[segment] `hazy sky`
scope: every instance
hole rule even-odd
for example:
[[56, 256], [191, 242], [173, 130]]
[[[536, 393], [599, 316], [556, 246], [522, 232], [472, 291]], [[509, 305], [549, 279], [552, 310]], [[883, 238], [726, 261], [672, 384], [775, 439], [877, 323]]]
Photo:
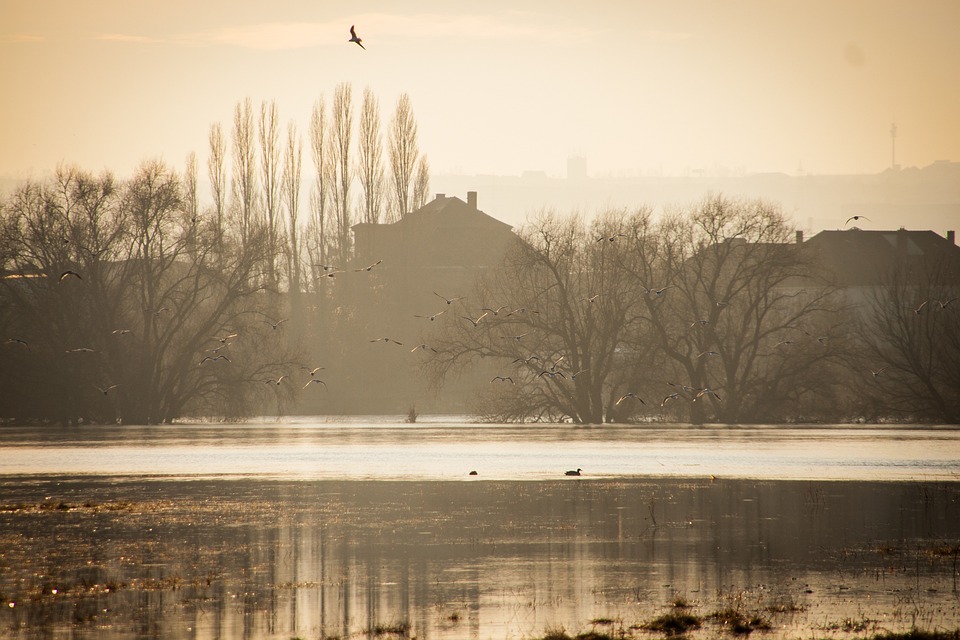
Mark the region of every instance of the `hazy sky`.
[[[584, 155], [591, 174], [673, 173], [724, 166], [754, 172], [874, 173], [890, 166], [890, 125], [898, 123], [897, 162], [922, 167], [938, 159], [960, 159], [960, 0], [643, 0], [593, 3], [557, 1], [515, 2], [263, 0], [3, 0], [0, 4], [0, 176], [43, 176], [63, 160], [93, 170], [108, 168], [124, 176], [143, 159], [157, 156], [180, 167], [190, 150], [205, 164], [210, 124], [231, 122], [233, 106], [241, 99], [276, 100], [283, 121], [294, 120], [303, 131], [313, 102], [342, 81], [352, 82], [357, 106], [366, 85], [379, 97], [385, 125], [401, 92], [409, 93], [433, 174], [516, 174], [532, 169], [563, 177], [568, 155]], [[355, 24], [367, 51], [347, 42], [350, 24]]]

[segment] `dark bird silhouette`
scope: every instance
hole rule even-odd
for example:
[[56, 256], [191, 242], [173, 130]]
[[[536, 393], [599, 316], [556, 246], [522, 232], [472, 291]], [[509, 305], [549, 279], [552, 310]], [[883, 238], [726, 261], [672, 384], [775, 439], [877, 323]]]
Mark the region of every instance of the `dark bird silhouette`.
[[513, 377], [506, 376], [502, 376], [498, 375], [498, 376], [493, 377], [490, 382], [501, 381], [508, 382], [512, 384], [515, 382], [512, 378]]
[[473, 476], [477, 476], [478, 474], [479, 473], [475, 470], [471, 470], [468, 475]]
[[461, 316], [462, 318], [467, 320], [471, 322], [475, 328], [477, 327], [480, 321], [485, 317], [489, 315], [487, 311], [482, 314], [478, 318], [474, 319], [468, 316]]
[[569, 470], [565, 472], [566, 477], [567, 476], [580, 476], [582, 471], [581, 467], [576, 469], [577, 470]]
[[273, 330], [276, 330], [283, 323], [288, 321], [288, 319], [282, 319], [274, 322], [268, 319], [267, 320], [263, 320], [263, 321], [271, 326]]
[[846, 220], [845, 225], [849, 224], [852, 221], [858, 221], [862, 219], [867, 221], [871, 220], [865, 216], [861, 215], [855, 215], [850, 217]]
[[521, 341], [523, 337], [527, 335], [526, 331], [525, 333], [517, 335], [509, 336], [500, 336], [501, 338], [506, 339], [512, 339], [517, 341]]
[[636, 393], [632, 392], [628, 392], [620, 397], [616, 402], [615, 405], [619, 406], [618, 405], [628, 398], [633, 398], [637, 400], [642, 404], [646, 404], [645, 403], [642, 398], [639, 397]]
[[552, 370], [544, 370], [539, 373], [537, 377], [547, 376], [552, 379], [557, 376], [566, 379], [565, 375], [562, 371]]
[[513, 360], [512, 363], [521, 363], [527, 364], [532, 361], [538, 361], [542, 359], [538, 356], [534, 354], [526, 357], [520, 357]]
[[434, 291], [434, 294], [442, 299], [449, 305], [456, 301], [464, 299], [464, 296], [459, 296], [452, 298], [448, 298]]
[[201, 365], [205, 363], [203, 362], [210, 361], [218, 361], [223, 360], [227, 362], [231, 362], [230, 358], [225, 355], [221, 354], [216, 356], [206, 356], [197, 364]]
[[82, 280], [80, 274], [72, 270], [67, 270], [59, 275], [58, 281], [61, 282], [65, 279], [70, 276], [74, 276], [78, 279]]
[[355, 30], [355, 25], [351, 25], [350, 30], [351, 37], [349, 42], [354, 42], [363, 49], [366, 50], [362, 42], [361, 38], [358, 37]]
[[953, 302], [958, 300], [958, 298], [952, 298], [945, 301], [941, 300], [936, 301], [941, 309], [946, 309], [948, 305], [949, 305]]

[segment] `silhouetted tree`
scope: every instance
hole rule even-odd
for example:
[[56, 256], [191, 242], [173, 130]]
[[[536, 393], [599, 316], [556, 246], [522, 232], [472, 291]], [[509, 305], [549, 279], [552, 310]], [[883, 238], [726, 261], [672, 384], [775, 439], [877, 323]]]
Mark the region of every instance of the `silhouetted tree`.
[[663, 356], [673, 366], [662, 368], [678, 400], [688, 400], [690, 420], [699, 424], [711, 414], [724, 423], [773, 419], [789, 398], [804, 394], [819, 364], [839, 361], [828, 325], [839, 308], [833, 292], [797, 244], [791, 243], [792, 231], [786, 218], [777, 208], [761, 201], [742, 201], [712, 195], [691, 210], [667, 216], [658, 227], [658, 259], [664, 262], [655, 272], [636, 274], [645, 290], [646, 319], [657, 336]]
[[282, 191], [287, 213], [287, 236], [290, 242], [287, 250], [290, 285], [289, 289], [293, 293], [298, 295], [301, 291], [301, 273], [302, 261], [299, 226], [299, 200], [301, 187], [302, 143], [298, 134], [295, 123], [291, 121], [288, 125], [287, 132], [287, 140], [282, 178]]
[[352, 88], [349, 83], [340, 83], [335, 89], [332, 108], [332, 123], [330, 142], [330, 169], [332, 173], [331, 192], [332, 203], [336, 217], [336, 252], [339, 263], [344, 264], [350, 256], [351, 244], [351, 220], [350, 211], [351, 207], [350, 188], [353, 176], [351, 169], [351, 144], [353, 125]]
[[594, 225], [606, 235], [624, 233], [624, 243], [596, 242], [579, 217], [563, 219], [552, 213], [540, 214], [520, 234], [521, 239], [499, 269], [470, 298], [478, 300], [469, 317], [446, 319], [444, 336], [436, 342], [437, 351], [429, 363], [435, 377], [440, 378], [481, 358], [496, 363], [497, 373], [513, 382], [497, 380], [499, 391], [488, 399], [497, 406], [482, 411], [499, 419], [543, 418], [552, 420], [567, 418], [579, 423], [600, 423], [610, 416], [619, 394], [636, 391], [622, 375], [624, 357], [633, 351], [627, 348], [629, 336], [639, 330], [641, 303], [640, 287], [628, 271], [616, 266], [639, 255], [635, 247], [649, 242], [649, 211], [609, 212]]
[[873, 408], [874, 416], [891, 415], [903, 418], [954, 423], [960, 422], [960, 275], [960, 265], [954, 255], [944, 254], [911, 264], [902, 262], [885, 275], [883, 284], [868, 295], [866, 312], [862, 315], [860, 335], [866, 350], [857, 371], [858, 387], [866, 408]]
[[262, 101], [261, 106], [258, 132], [259, 136], [261, 179], [267, 236], [271, 249], [267, 262], [267, 280], [275, 290], [277, 286], [276, 256], [279, 252], [279, 240], [281, 188], [281, 149], [277, 106], [275, 100], [269, 103]]
[[311, 151], [314, 169], [314, 179], [310, 194], [310, 203], [311, 217], [307, 227], [306, 249], [310, 262], [313, 290], [318, 291], [322, 279], [323, 265], [327, 265], [329, 244], [326, 206], [329, 201], [330, 154], [327, 139], [328, 128], [325, 99], [321, 96], [313, 105], [309, 130]]
[[359, 128], [357, 174], [359, 178], [361, 191], [360, 219], [367, 223], [379, 223], [381, 218], [385, 187], [385, 173], [383, 161], [383, 145], [380, 124], [379, 102], [367, 87], [364, 92]]
[[252, 234], [257, 223], [257, 196], [255, 134], [251, 99], [248, 98], [235, 106], [233, 136], [233, 174], [232, 187], [240, 232], [241, 242], [245, 244], [248, 237]]
[[392, 198], [389, 209], [392, 222], [398, 220], [411, 210], [411, 202], [415, 171], [419, 155], [417, 136], [417, 126], [408, 94], [404, 93], [398, 99], [391, 125], [389, 139], [389, 148]]
[[211, 126], [209, 141], [208, 173], [213, 201], [214, 213], [214, 232], [218, 245], [218, 251], [222, 254], [222, 245], [224, 230], [224, 218], [226, 211], [227, 182], [225, 162], [226, 152], [226, 147], [220, 123], [216, 123]]
[[425, 155], [421, 155], [418, 162], [416, 178], [413, 193], [413, 210], [421, 208], [428, 202], [430, 186], [429, 179], [429, 163]]
[[[17, 399], [26, 418], [64, 421], [121, 419], [137, 423], [166, 422], [192, 410], [200, 414], [244, 413], [264, 392], [261, 377], [292, 368], [291, 350], [262, 318], [260, 289], [255, 276], [269, 249], [264, 231], [251, 230], [243, 244], [234, 236], [232, 249], [219, 258], [213, 225], [194, 225], [184, 201], [184, 185], [175, 172], [160, 162], [146, 162], [123, 184], [117, 184], [109, 174], [96, 179], [76, 169], [61, 169], [51, 183], [26, 183], [3, 206], [4, 246], [18, 247], [6, 258], [7, 268], [19, 277], [2, 279], [2, 296], [11, 309], [9, 330], [27, 342], [20, 365], [29, 399]], [[217, 349], [218, 361], [203, 360]], [[254, 394], [245, 386], [257, 382]]]

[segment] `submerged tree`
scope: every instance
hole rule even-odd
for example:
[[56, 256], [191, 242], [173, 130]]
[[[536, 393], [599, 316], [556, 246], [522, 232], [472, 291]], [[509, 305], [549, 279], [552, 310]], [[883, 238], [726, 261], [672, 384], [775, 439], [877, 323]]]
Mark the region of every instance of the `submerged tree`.
[[215, 224], [193, 225], [180, 176], [160, 162], [146, 162], [127, 183], [119, 184], [108, 173], [98, 179], [76, 169], [61, 169], [52, 183], [26, 183], [6, 202], [3, 211], [4, 245], [14, 248], [3, 259], [10, 276], [0, 281], [8, 315], [3, 317], [4, 329], [27, 344], [15, 366], [21, 371], [23, 396], [11, 413], [29, 419], [68, 421], [84, 420], [148, 423], [168, 421], [190, 412], [225, 413], [224, 400], [239, 401], [230, 412], [243, 413], [262, 390], [252, 394], [244, 387], [293, 364], [287, 347], [275, 343], [267, 350], [247, 349], [269, 334], [263, 325], [256, 274], [270, 247], [264, 233], [248, 230], [245, 243], [234, 237], [232, 250], [220, 257]]
[[872, 406], [875, 414], [892, 414], [899, 417], [955, 423], [960, 422], [960, 277], [960, 266], [955, 257], [944, 254], [910, 264], [902, 262], [885, 275], [884, 282], [868, 296], [867, 310], [862, 319], [860, 335], [866, 350], [857, 369], [858, 390], [866, 407]]

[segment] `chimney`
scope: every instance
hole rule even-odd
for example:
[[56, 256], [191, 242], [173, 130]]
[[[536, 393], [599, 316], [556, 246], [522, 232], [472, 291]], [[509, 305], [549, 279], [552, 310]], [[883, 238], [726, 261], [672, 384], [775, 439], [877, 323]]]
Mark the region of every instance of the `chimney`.
[[946, 236], [947, 241], [952, 245], [955, 245], [955, 231], [953, 230], [948, 230]]
[[796, 242], [798, 245], [803, 243], [804, 239], [804, 234], [803, 230], [796, 230], [795, 234], [796, 240]]
[[436, 200], [441, 200], [446, 198], [444, 197], [446, 197], [444, 193], [437, 193], [435, 197]]
[[477, 208], [477, 191], [467, 191], [467, 203], [471, 209], [476, 210]]

